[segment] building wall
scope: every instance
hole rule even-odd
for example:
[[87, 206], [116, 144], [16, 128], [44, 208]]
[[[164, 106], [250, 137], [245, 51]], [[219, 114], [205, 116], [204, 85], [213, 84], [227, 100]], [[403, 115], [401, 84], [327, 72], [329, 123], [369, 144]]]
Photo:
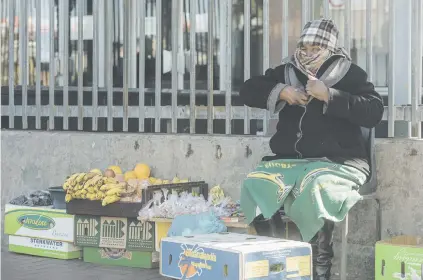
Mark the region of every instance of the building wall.
[[[142, 134], [50, 132], [14, 131], [2, 131], [1, 139], [2, 147], [1, 164], [2, 180], [1, 200], [2, 206], [15, 196], [35, 190], [60, 185], [68, 174], [97, 167], [103, 169], [112, 164], [120, 165], [124, 169], [130, 169], [138, 162], [145, 162], [152, 165], [154, 176], [170, 178], [176, 175], [183, 178], [188, 177], [193, 180], [204, 179], [211, 187], [219, 183], [227, 193], [235, 198], [239, 198], [240, 186], [244, 177], [260, 160], [263, 155], [269, 154], [268, 138], [258, 137], [226, 136], [205, 136], [157, 134]], [[403, 234], [423, 235], [423, 213], [420, 208], [423, 197], [423, 173], [421, 173], [423, 160], [423, 140], [401, 139], [378, 139], [376, 148], [377, 156], [378, 194], [381, 200], [382, 210], [382, 237], [386, 238], [392, 235]], [[370, 279], [368, 275], [374, 275], [374, 245], [377, 240], [377, 234], [375, 230], [375, 202], [361, 202], [352, 209], [350, 217], [349, 256], [349, 279]], [[335, 236], [335, 252], [339, 256], [340, 240], [339, 229]], [[336, 258], [334, 272], [339, 271], [339, 262]]]

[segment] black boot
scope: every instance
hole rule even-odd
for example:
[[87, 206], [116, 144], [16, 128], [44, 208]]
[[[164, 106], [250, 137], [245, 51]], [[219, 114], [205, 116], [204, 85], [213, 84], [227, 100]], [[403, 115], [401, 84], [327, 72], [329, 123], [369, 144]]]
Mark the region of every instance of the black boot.
[[264, 219], [263, 215], [259, 215], [254, 219], [253, 224], [258, 236], [264, 236], [271, 237], [272, 235], [272, 230], [271, 219]]
[[331, 275], [332, 259], [334, 255], [333, 250], [333, 245], [332, 241], [334, 226], [334, 222], [326, 220], [323, 227], [310, 242], [312, 246], [313, 260], [313, 280], [329, 280]]

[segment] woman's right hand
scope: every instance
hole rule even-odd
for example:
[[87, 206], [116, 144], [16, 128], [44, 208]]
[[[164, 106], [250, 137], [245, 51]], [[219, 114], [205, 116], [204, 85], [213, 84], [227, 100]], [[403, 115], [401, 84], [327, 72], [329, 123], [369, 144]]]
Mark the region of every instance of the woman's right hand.
[[309, 97], [308, 97], [307, 93], [300, 89], [291, 86], [287, 86], [281, 91], [280, 95], [280, 99], [287, 102], [288, 104], [293, 105], [306, 105], [308, 101]]

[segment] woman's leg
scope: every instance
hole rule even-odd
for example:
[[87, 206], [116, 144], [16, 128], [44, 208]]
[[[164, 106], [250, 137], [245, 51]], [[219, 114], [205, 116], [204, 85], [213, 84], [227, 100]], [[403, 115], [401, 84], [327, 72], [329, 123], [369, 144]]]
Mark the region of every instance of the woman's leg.
[[310, 242], [312, 246], [313, 262], [313, 280], [328, 280], [330, 279], [332, 263], [332, 259], [334, 255], [333, 250], [333, 242], [332, 242], [334, 226], [334, 222], [326, 220], [322, 228]]

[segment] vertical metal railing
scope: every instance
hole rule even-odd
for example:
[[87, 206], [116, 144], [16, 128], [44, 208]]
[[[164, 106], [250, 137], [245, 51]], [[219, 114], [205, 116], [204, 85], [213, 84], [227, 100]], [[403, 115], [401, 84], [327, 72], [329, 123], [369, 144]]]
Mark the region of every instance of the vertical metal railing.
[[233, 4], [232, 0], [228, 0], [226, 3], [226, 13], [227, 17], [226, 22], [226, 53], [227, 51], [226, 64], [227, 68], [226, 73], [226, 83], [225, 106], [225, 111], [226, 115], [225, 124], [225, 134], [231, 134], [232, 126], [231, 127], [232, 117], [232, 110], [231, 106], [232, 98], [232, 8]]
[[68, 84], [69, 80], [69, 25], [70, 18], [69, 20], [69, 1], [59, 1], [59, 3], [63, 3], [62, 10], [61, 8], [62, 13], [62, 17], [63, 21], [59, 21], [59, 25], [61, 22], [63, 25], [63, 33], [61, 37], [63, 41], [63, 54], [61, 62], [63, 66], [61, 70], [63, 79], [62, 78], [63, 86], [63, 129], [68, 131], [69, 127], [69, 88]]
[[156, 0], [156, 15], [155, 13], [156, 21], [156, 52], [155, 57], [156, 61], [155, 65], [156, 69], [155, 74], [155, 127], [154, 131], [157, 133], [161, 132], [161, 95], [162, 85], [161, 87], [162, 79], [162, 21], [162, 0]]
[[99, 67], [98, 68], [99, 60], [99, 26], [100, 6], [98, 1], [102, 0], [93, 0], [93, 59], [93, 63], [92, 67], [93, 71], [92, 94], [93, 94], [92, 101], [92, 130], [97, 132], [98, 128], [98, 89]]
[[289, 53], [289, 32], [288, 34], [289, 26], [289, 0], [282, 0], [282, 58], [284, 58], [288, 57]]
[[422, 55], [423, 57], [422, 46], [423, 42], [422, 37], [422, 27], [423, 23], [422, 21], [423, 5], [421, 0], [413, 0], [412, 5], [413, 16], [412, 27], [412, 45], [413, 47], [411, 59], [412, 75], [412, 88], [411, 97], [412, 113], [411, 118], [412, 132], [411, 136], [421, 138], [421, 123], [418, 118], [418, 106], [420, 105], [422, 96]]
[[28, 98], [27, 100], [28, 94], [28, 52], [27, 54], [28, 46], [28, 29], [27, 22], [28, 24], [27, 10], [27, 6], [24, 0], [19, 1], [20, 7], [20, 14], [19, 19], [20, 17], [19, 32], [19, 45], [20, 55], [19, 59], [20, 73], [20, 80], [22, 87], [22, 92], [21, 90], [22, 98], [22, 128], [27, 130], [28, 126], [27, 110]]
[[[341, 28], [345, 48], [349, 51], [363, 50], [358, 63], [364, 65], [370, 81], [386, 79], [379, 74], [386, 55], [389, 59], [387, 87], [381, 88], [389, 93], [385, 117], [389, 137], [395, 137], [396, 121], [408, 122], [411, 128], [407, 135], [421, 138], [422, 104], [422, 30], [422, 1], [412, 0], [408, 17], [404, 17], [404, 9], [398, 9], [398, 0], [390, 0], [385, 7], [382, 1], [367, 0], [360, 3], [346, 0], [339, 7], [329, 0], [319, 1], [304, 0], [297, 2], [282, 0], [279, 4], [269, 0], [259, 1], [245, 0], [241, 1], [175, 0], [171, 2], [122, 0], [92, 0], [92, 20], [87, 9], [89, 0], [32, 1], [1, 1], [2, 13], [9, 18], [1, 20], [6, 28], [8, 56], [1, 69], [8, 69], [7, 78], [3, 72], [2, 81], [8, 80], [8, 99], [8, 104], [2, 105], [3, 116], [8, 116], [8, 128], [39, 129], [115, 130], [134, 131], [132, 119], [138, 119], [138, 131], [166, 132], [215, 133], [227, 133], [260, 134], [261, 120], [263, 124], [263, 134], [268, 134], [270, 121], [279, 117], [262, 110], [233, 104], [239, 104], [238, 90], [243, 79], [248, 79], [260, 69], [264, 73], [275, 59], [275, 51], [270, 48], [274, 39], [271, 33], [281, 32], [281, 58], [287, 57], [302, 24], [320, 15], [333, 18]], [[410, 89], [403, 92], [394, 91], [399, 80], [393, 71], [399, 63], [398, 52], [404, 42], [397, 40], [402, 27], [409, 23], [413, 28], [405, 31], [411, 47], [405, 51], [411, 67], [404, 69], [410, 79]], [[384, 47], [379, 33], [388, 18], [389, 55], [380, 54], [380, 48]], [[273, 5], [282, 8], [278, 26], [269, 20]], [[48, 33], [48, 61], [40, 58], [45, 54], [44, 43], [46, 29]], [[407, 93], [409, 104], [395, 104], [396, 99]], [[92, 93], [92, 106], [84, 104], [84, 97]], [[301, 19], [295, 18], [292, 13], [301, 6]], [[199, 119], [207, 121], [207, 128], [200, 129]], [[134, 106], [132, 99], [134, 92], [138, 97], [139, 104]], [[164, 118], [171, 125], [166, 128], [160, 126]], [[182, 119], [187, 120], [186, 128], [178, 127]], [[84, 127], [88, 118], [92, 120], [91, 128]], [[243, 43], [244, 53], [239, 52], [239, 42]], [[184, 81], [185, 73], [189, 71], [189, 81]], [[135, 67], [137, 50], [139, 67]], [[402, 19], [407, 23], [398, 25]], [[45, 13], [41, 10], [48, 6]]]
[[50, 40], [49, 49], [49, 80], [49, 122], [48, 126], [50, 130], [54, 130], [55, 125], [54, 123], [56, 111], [54, 96], [55, 98], [55, 73], [56, 69], [55, 60], [55, 29], [56, 31], [55, 24], [55, 9], [54, 0], [50, 0], [49, 3], [49, 42]]
[[[213, 113], [214, 99], [214, 46], [214, 26], [213, 19], [215, 14], [214, 11], [214, 5], [213, 1], [209, 1], [208, 10], [208, 63], [207, 72], [208, 80], [207, 78], [208, 90], [208, 96], [207, 105], [208, 103], [207, 112], [207, 133], [212, 135], [213, 131], [213, 123], [214, 117]], [[193, 115], [195, 111], [195, 91], [191, 91], [190, 102], [192, 107], [190, 111]], [[191, 127], [192, 125], [195, 132], [195, 120], [191, 121]], [[195, 15], [193, 17], [194, 21], [196, 21]], [[195, 34], [195, 28], [192, 32]], [[195, 116], [191, 115], [194, 120]], [[195, 6], [195, 3], [192, 4]], [[195, 69], [195, 63], [194, 66]]]
[[[250, 62], [251, 54], [250, 50], [251, 38], [251, 0], [244, 0], [244, 80], [248, 80], [251, 74], [250, 67]], [[244, 105], [244, 134], [250, 134], [250, 108]]]
[[139, 80], [138, 88], [139, 100], [139, 112], [138, 116], [139, 120], [139, 131], [145, 131], [145, 58], [145, 53], [146, 55], [145, 46], [146, 48], [145, 42], [145, 38], [146, 28], [145, 24], [146, 14], [146, 4], [142, 1], [137, 1], [139, 4], [139, 17], [140, 21], [139, 30]]
[[[269, 0], [263, 0], [263, 75], [265, 72], [269, 67], [269, 60], [270, 52], [269, 54], [270, 40], [270, 27], [269, 23], [270, 19], [269, 12]], [[264, 114], [263, 127], [263, 134], [266, 135], [268, 134], [269, 122], [269, 111], [265, 110]]]
[[394, 38], [395, 36], [395, 28], [396, 30], [395, 21], [396, 13], [394, 7], [393, 9], [395, 0], [389, 0], [389, 69], [392, 69], [389, 72], [388, 83], [389, 81], [388, 90], [388, 137], [394, 137], [395, 131], [395, 94], [394, 90], [395, 84], [395, 78], [393, 70], [395, 66], [395, 56], [391, 54], [395, 53], [396, 43]]
[[85, 0], [79, 0], [77, 3], [77, 8], [78, 30], [78, 64], [77, 62], [78, 68], [78, 87], [77, 92], [78, 90], [78, 130], [83, 130], [83, 116], [84, 118], [83, 111], [83, 79], [84, 67], [83, 63], [84, 59], [84, 53], [83, 30], [83, 20], [85, 4]]
[[178, 39], [180, 24], [180, 0], [172, 0], [172, 60], [172, 71], [171, 75], [172, 83], [171, 88], [172, 86], [171, 111], [172, 115], [171, 124], [171, 133], [177, 133], [177, 105], [178, 83]]
[[[36, 59], [36, 99], [36, 129], [41, 129], [41, 74], [41, 61], [40, 59]], [[36, 57], [39, 58], [41, 57], [41, 1], [35, 1], [36, 17]]]
[[15, 38], [14, 34], [15, 34], [14, 30], [15, 24], [15, 1], [9, 1], [9, 73], [8, 77], [9, 83], [8, 82], [9, 88], [9, 128], [15, 128], [14, 122], [15, 116], [15, 101], [14, 96], [15, 74], [14, 57], [15, 49], [14, 51]]
[[196, 59], [197, 55], [196, 48], [196, 27], [197, 5], [197, 1], [191, 0], [190, 3], [190, 19], [189, 23], [190, 41], [190, 99], [190, 132], [191, 134], [195, 133], [195, 103], [196, 81]]

